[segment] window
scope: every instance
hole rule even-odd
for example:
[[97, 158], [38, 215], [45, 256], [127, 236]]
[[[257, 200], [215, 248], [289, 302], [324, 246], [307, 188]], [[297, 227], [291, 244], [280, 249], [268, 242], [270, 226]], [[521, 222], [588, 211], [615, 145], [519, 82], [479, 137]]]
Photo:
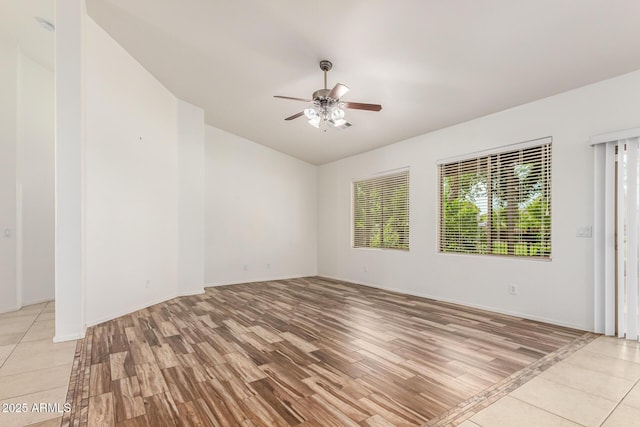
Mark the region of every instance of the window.
[[440, 164], [439, 169], [439, 222], [439, 251], [445, 253], [458, 253], [550, 258], [551, 252], [551, 137], [510, 147], [504, 151]]
[[358, 248], [366, 248], [409, 249], [409, 170], [354, 182], [353, 185], [353, 247]]

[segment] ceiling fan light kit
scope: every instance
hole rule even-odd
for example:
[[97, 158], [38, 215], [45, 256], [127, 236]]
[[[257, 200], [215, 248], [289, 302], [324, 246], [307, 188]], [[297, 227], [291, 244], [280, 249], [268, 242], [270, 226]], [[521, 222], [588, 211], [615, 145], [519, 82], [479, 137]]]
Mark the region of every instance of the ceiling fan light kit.
[[372, 104], [348, 102], [343, 102], [339, 100], [350, 90], [347, 86], [338, 82], [330, 91], [327, 87], [327, 73], [332, 67], [332, 62], [323, 59], [320, 63], [320, 68], [324, 73], [324, 88], [315, 91], [310, 99], [297, 98], [284, 96], [273, 96], [278, 98], [309, 102], [311, 106], [300, 112], [284, 119], [287, 120], [292, 120], [304, 115], [308, 119], [308, 123], [315, 128], [322, 128], [326, 131], [327, 123], [333, 127], [339, 129], [346, 129], [352, 125], [345, 118], [345, 108], [373, 111], [380, 111], [382, 106], [378, 104]]

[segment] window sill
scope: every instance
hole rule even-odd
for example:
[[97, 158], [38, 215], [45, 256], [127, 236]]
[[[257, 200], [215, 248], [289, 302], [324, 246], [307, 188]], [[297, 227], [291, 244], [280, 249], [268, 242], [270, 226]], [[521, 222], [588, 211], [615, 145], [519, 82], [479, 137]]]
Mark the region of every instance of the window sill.
[[496, 259], [503, 259], [528, 261], [549, 262], [553, 260], [552, 256], [545, 258], [539, 257], [504, 255], [475, 254], [469, 253], [464, 253], [446, 252], [436, 251], [436, 255], [446, 256], [461, 257], [481, 258]]
[[380, 251], [395, 251], [404, 252], [408, 253], [410, 250], [410, 248], [386, 248], [366, 247], [352, 247], [354, 246], [350, 247], [355, 250], [359, 250]]

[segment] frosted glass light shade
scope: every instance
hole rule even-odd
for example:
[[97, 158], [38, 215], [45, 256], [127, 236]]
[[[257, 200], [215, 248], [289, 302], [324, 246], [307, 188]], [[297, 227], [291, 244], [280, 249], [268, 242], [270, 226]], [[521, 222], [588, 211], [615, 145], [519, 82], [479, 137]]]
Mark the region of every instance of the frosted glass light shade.
[[309, 124], [317, 128], [319, 128], [320, 121], [320, 117], [316, 116], [308, 121]]
[[342, 109], [336, 107], [332, 109], [331, 116], [332, 120], [337, 121], [344, 119], [345, 113]]
[[304, 110], [304, 115], [310, 120], [315, 119], [313, 118], [318, 118], [318, 114], [316, 110], [312, 108], [308, 108]]

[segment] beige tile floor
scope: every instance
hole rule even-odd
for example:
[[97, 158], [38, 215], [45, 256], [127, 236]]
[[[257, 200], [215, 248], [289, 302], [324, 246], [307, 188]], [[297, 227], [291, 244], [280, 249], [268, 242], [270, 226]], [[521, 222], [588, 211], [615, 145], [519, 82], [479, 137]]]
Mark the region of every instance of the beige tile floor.
[[608, 337], [599, 337], [564, 360], [558, 363], [464, 422], [461, 427], [472, 427], [585, 426], [622, 427], [640, 426], [640, 343]]
[[[39, 411], [34, 410], [34, 403], [39, 410], [39, 404], [59, 404], [60, 410], [65, 401], [75, 350], [76, 341], [53, 344], [55, 310], [53, 301], [24, 307], [18, 311], [0, 314], [0, 427], [25, 426], [59, 426], [62, 414], [56, 411], [56, 407], [52, 405], [48, 408], [42, 407]], [[27, 411], [18, 413], [16, 409], [26, 407]]]
[[[461, 427], [595, 426], [612, 427], [627, 427], [640, 426], [640, 343], [605, 337], [600, 337], [464, 422]], [[33, 403], [64, 403], [75, 349], [75, 341], [56, 344], [52, 343], [54, 305], [50, 302], [26, 307], [19, 311], [0, 315], [0, 408], [11, 403], [27, 403], [30, 409]], [[53, 412], [30, 412], [24, 413], [0, 413], [0, 427], [20, 426], [59, 426], [61, 414]]]

